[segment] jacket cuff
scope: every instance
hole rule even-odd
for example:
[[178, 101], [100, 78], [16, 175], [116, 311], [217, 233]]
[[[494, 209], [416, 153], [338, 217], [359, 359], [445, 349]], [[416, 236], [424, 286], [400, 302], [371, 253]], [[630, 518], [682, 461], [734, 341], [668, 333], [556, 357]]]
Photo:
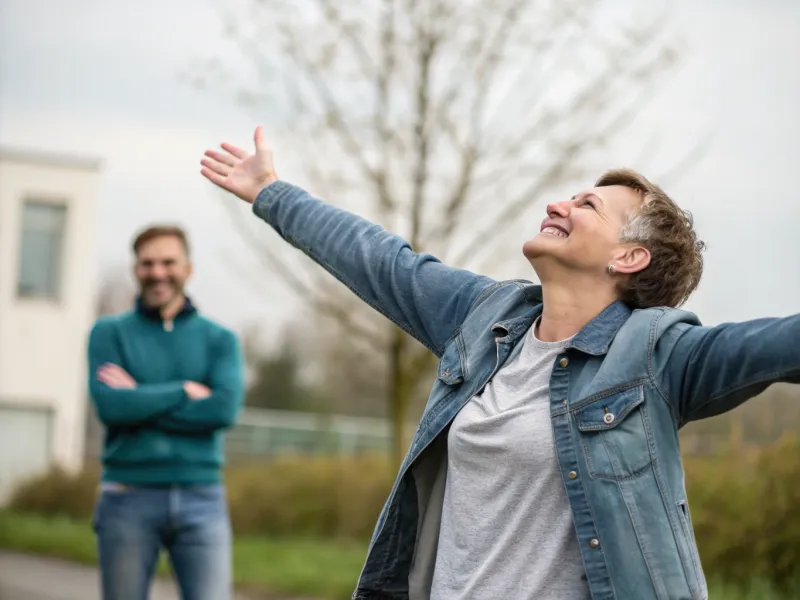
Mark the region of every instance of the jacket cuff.
[[293, 185], [283, 181], [277, 180], [261, 190], [254, 201], [252, 210], [257, 216], [268, 222], [268, 212], [272, 204], [279, 198], [295, 189]]

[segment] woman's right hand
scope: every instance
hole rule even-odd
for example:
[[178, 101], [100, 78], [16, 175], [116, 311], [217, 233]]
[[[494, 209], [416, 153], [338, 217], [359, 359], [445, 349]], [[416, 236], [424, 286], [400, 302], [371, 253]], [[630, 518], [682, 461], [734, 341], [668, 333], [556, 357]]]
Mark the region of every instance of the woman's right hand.
[[244, 150], [228, 143], [222, 143], [221, 146], [225, 152], [207, 150], [204, 157], [201, 161], [201, 174], [217, 186], [252, 204], [262, 189], [278, 180], [273, 164], [272, 153], [264, 141], [262, 127], [258, 125], [254, 134], [255, 154], [249, 154]]

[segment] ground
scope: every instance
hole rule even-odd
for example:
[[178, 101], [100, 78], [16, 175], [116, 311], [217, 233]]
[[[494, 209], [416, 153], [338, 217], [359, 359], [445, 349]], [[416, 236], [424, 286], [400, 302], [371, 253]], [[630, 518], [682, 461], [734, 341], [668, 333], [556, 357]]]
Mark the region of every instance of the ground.
[[[0, 600], [99, 600], [97, 569], [53, 559], [0, 551]], [[179, 600], [179, 596], [172, 582], [165, 580], [154, 581], [149, 600]], [[235, 600], [246, 600], [243, 596], [237, 595]]]

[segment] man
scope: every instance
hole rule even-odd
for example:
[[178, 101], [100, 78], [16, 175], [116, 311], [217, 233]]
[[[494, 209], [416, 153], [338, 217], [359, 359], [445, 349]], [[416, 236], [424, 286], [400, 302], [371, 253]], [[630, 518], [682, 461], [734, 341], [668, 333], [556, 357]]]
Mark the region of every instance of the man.
[[141, 290], [134, 310], [119, 315], [99, 318], [90, 332], [88, 347], [90, 393], [98, 416], [106, 429], [103, 454], [103, 474], [93, 524], [97, 535], [103, 600], [145, 600], [161, 548], [167, 550], [184, 600], [224, 600], [231, 595], [231, 534], [221, 470], [223, 463], [223, 430], [233, 425], [243, 401], [243, 368], [239, 343], [234, 333], [199, 315], [183, 289], [192, 272], [187, 236], [179, 227], [159, 226], [144, 230], [132, 243], [135, 256], [134, 274]]

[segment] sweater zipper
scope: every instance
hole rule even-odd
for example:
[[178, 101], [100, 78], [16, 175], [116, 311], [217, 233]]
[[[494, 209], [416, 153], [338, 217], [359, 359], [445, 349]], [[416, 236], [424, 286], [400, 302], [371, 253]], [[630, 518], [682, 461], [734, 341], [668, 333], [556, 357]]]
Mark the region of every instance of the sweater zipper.
[[171, 319], [163, 321], [163, 327], [164, 331], [169, 332], [173, 331], [174, 325], [174, 320]]

